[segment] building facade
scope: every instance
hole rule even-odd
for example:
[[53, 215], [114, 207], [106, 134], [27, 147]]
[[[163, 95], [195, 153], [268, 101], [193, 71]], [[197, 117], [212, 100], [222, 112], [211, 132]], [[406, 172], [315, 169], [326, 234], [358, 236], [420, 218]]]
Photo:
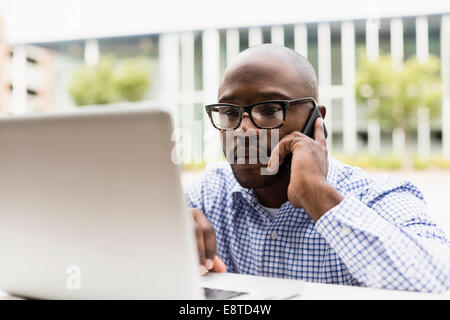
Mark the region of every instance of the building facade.
[[[156, 67], [152, 76], [154, 84], [145, 98], [154, 100], [171, 110], [183, 141], [191, 151], [183, 157], [185, 162], [210, 161], [204, 158], [203, 154], [214, 154], [214, 158], [221, 157], [218, 135], [210, 125], [203, 108], [204, 104], [216, 102], [220, 80], [228, 64], [242, 50], [261, 43], [278, 43], [293, 49], [307, 57], [317, 72], [319, 85], [319, 103], [328, 106], [325, 122], [329, 132], [328, 144], [332, 153], [356, 154], [360, 152], [383, 153], [404, 150], [402, 132], [385, 130], [375, 121], [366, 119], [366, 106], [357, 104], [355, 98], [355, 75], [361, 51], [370, 60], [375, 60], [382, 54], [390, 54], [394, 61], [401, 62], [414, 55], [421, 61], [426, 61], [431, 54], [440, 58], [443, 87], [442, 110], [441, 115], [437, 120], [430, 122], [425, 112], [418, 114], [418, 126], [409, 139], [409, 150], [424, 156], [439, 152], [450, 158], [450, 14], [444, 13], [422, 16], [388, 17], [371, 17], [362, 19], [254, 26], [224, 29], [213, 29], [151, 34], [69, 41], [58, 41], [32, 44], [39, 50], [50, 52], [47, 64], [52, 66], [52, 81], [44, 81], [43, 87], [50, 86], [52, 92], [43, 109], [74, 108], [68, 92], [71, 75], [78, 65], [94, 64], [102, 54], [113, 54], [119, 58], [140, 55], [147, 55], [156, 61]], [[18, 80], [12, 87], [12, 96], [16, 97], [13, 103], [2, 103], [11, 107], [2, 109], [17, 113], [34, 110], [30, 97], [24, 99], [24, 91], [29, 87]], [[31, 68], [22, 66], [30, 62], [27, 56], [30, 51], [21, 45], [12, 47], [14, 68], [12, 79], [20, 79], [22, 74], [28, 79]]]
[[3, 36], [3, 31], [0, 19], [0, 112], [5, 113], [16, 113], [16, 114], [46, 110], [51, 108], [54, 104], [54, 55], [53, 51], [36, 45], [24, 45], [12, 46], [7, 44]]

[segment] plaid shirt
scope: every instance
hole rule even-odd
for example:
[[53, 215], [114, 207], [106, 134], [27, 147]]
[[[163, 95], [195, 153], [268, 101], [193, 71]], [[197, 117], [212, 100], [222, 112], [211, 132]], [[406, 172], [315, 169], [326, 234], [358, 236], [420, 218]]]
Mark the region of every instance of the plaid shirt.
[[316, 223], [303, 209], [293, 207], [288, 201], [282, 205], [276, 216], [272, 219], [258, 202], [253, 190], [244, 188], [237, 182], [228, 164], [219, 164], [207, 169], [203, 179], [186, 187], [185, 191], [189, 207], [200, 208], [213, 226], [217, 237], [217, 253], [225, 262], [228, 272], [273, 277], [289, 278], [315, 282], [363, 286], [378, 288], [432, 292], [442, 292], [450, 289], [450, 245], [442, 229], [432, 221], [428, 215], [422, 193], [412, 183], [386, 175], [367, 175], [361, 169], [345, 165], [330, 157], [327, 179], [344, 197], [342, 202], [328, 211]]

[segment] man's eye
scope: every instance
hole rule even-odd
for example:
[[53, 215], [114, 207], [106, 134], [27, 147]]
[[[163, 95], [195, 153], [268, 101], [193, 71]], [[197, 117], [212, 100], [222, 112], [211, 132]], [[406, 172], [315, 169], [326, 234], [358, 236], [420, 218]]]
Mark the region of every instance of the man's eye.
[[236, 110], [232, 109], [227, 109], [229, 110], [225, 110], [223, 113], [228, 116], [230, 117], [237, 116], [238, 114], [238, 112]]
[[260, 108], [259, 107], [258, 112], [261, 114], [268, 115], [272, 115], [279, 111], [279, 107], [273, 106], [265, 106]]

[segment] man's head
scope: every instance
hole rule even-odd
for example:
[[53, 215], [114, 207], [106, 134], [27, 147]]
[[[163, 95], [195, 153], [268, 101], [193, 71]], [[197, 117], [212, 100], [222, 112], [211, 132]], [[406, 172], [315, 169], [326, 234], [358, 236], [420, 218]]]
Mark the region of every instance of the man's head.
[[[242, 52], [228, 67], [223, 78], [218, 94], [218, 102], [244, 106], [268, 100], [292, 100], [307, 97], [313, 97], [317, 100], [318, 95], [316, 74], [312, 66], [303, 56], [292, 50], [282, 46], [270, 44], [266, 44], [252, 47]], [[275, 182], [288, 168], [287, 164], [281, 167], [276, 175], [267, 175], [261, 174], [262, 163], [248, 164], [248, 158], [245, 164], [231, 163], [232, 170], [238, 182], [246, 188], [260, 188], [268, 186]], [[301, 131], [313, 106], [312, 103], [291, 104], [287, 109], [285, 122], [279, 129], [279, 140], [293, 131]], [[241, 124], [233, 133], [238, 137], [234, 141], [234, 152], [243, 147], [247, 149], [246, 156], [248, 157], [249, 141], [254, 141], [250, 136], [256, 137], [265, 130], [257, 128], [252, 122], [248, 114], [244, 112]], [[228, 154], [230, 147], [226, 140], [226, 132], [221, 132], [224, 153], [230, 161]], [[267, 146], [262, 146], [259, 140], [257, 148], [266, 147], [270, 156], [271, 146], [270, 135], [269, 133]], [[319, 105], [319, 110], [324, 118], [326, 112], [325, 107]]]

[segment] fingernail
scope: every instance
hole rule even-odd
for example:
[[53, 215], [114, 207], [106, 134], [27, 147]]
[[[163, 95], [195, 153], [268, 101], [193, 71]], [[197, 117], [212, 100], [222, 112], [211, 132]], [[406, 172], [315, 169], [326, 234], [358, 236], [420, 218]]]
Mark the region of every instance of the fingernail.
[[272, 163], [270, 163], [270, 167], [268, 166], [267, 168], [269, 172], [274, 172], [276, 169], [276, 163], [275, 165]]
[[210, 259], [206, 259], [205, 262], [205, 266], [207, 270], [209, 270], [213, 268], [213, 264], [214, 265], [212, 260]]
[[202, 265], [200, 265], [200, 273], [202, 276], [206, 274], [208, 272], [206, 268]]

